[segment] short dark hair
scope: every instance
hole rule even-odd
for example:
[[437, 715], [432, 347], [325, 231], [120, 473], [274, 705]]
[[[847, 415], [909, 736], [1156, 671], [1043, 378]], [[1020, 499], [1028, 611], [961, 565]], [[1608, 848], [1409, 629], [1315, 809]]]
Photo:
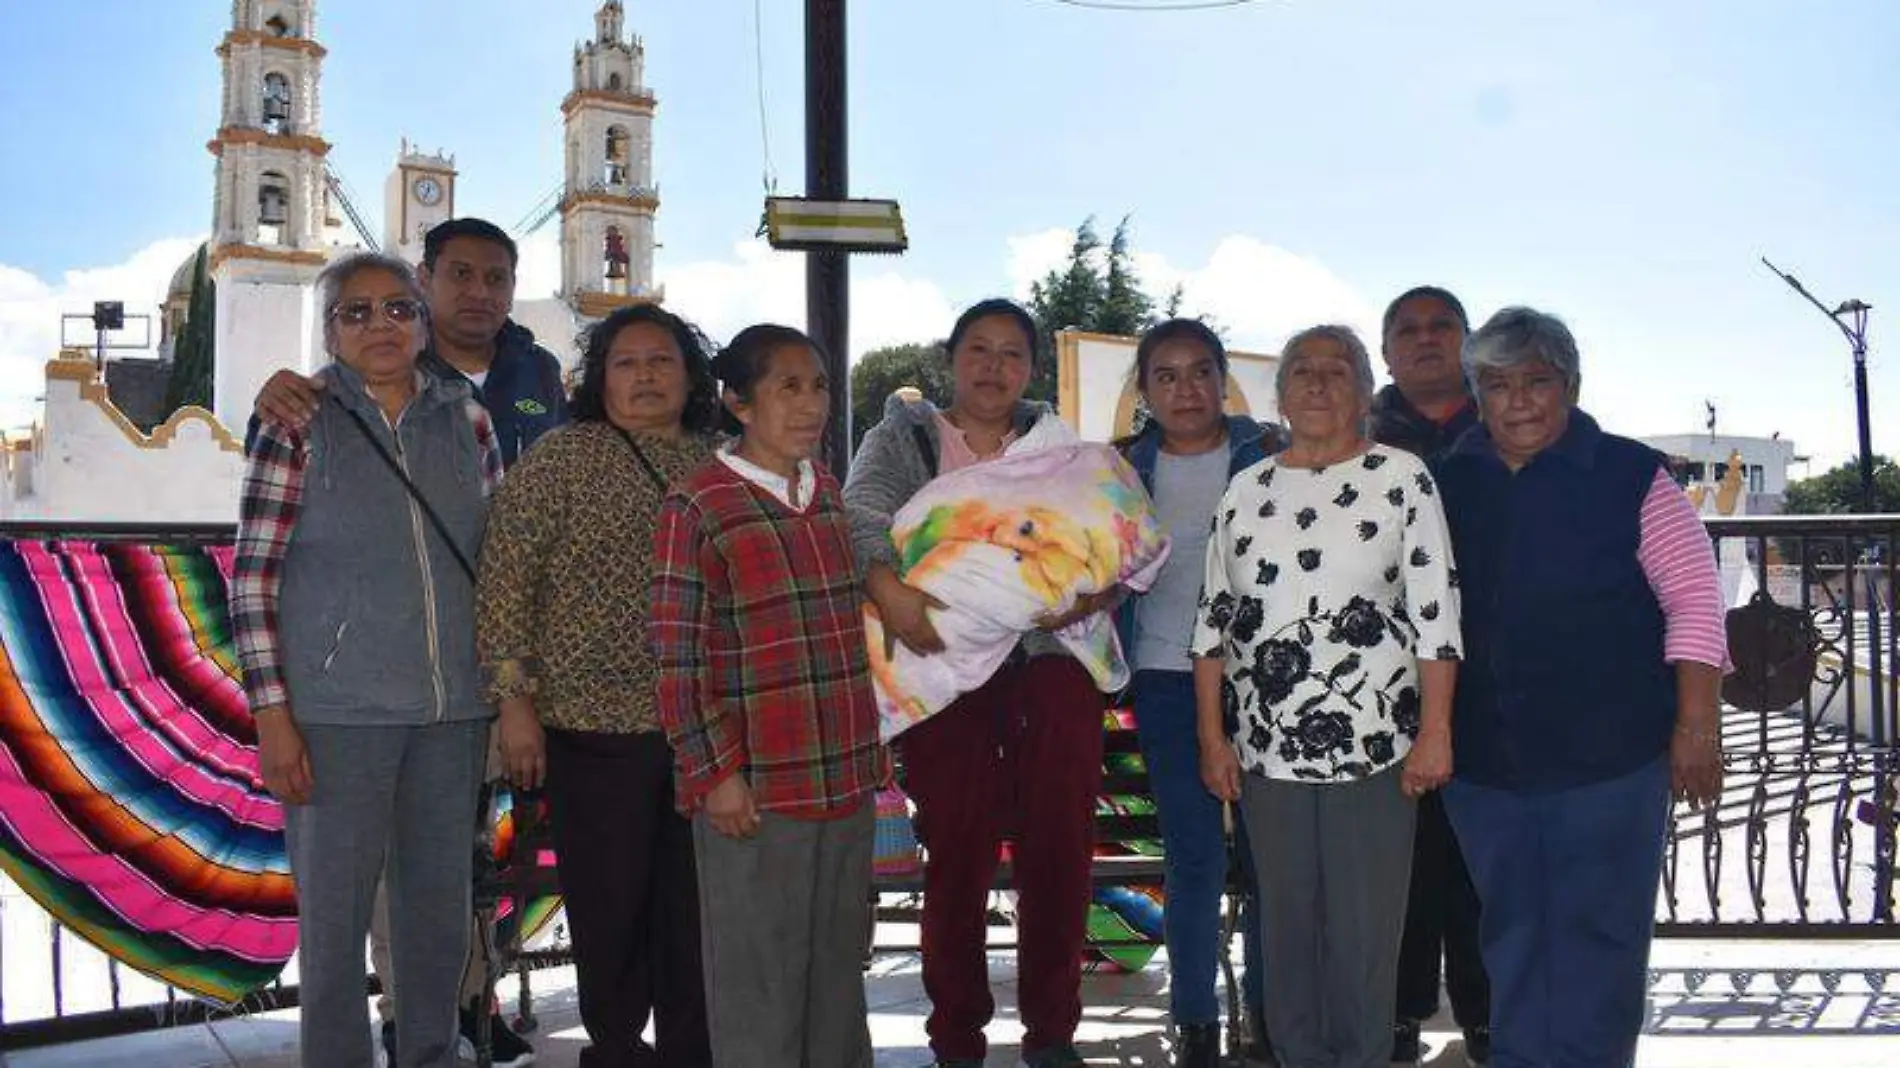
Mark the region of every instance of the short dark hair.
[[966, 333], [975, 323], [985, 318], [999, 315], [1011, 318], [1019, 325], [1028, 339], [1032, 369], [1039, 365], [1041, 348], [1039, 331], [1034, 317], [1020, 305], [1006, 298], [988, 298], [969, 306], [958, 318], [944, 347], [946, 358], [952, 358]]
[[1416, 298], [1424, 297], [1437, 300], [1450, 309], [1459, 321], [1462, 329], [1468, 334], [1471, 328], [1466, 309], [1458, 298], [1448, 290], [1434, 285], [1420, 285], [1403, 292], [1388, 305], [1383, 315], [1381, 337], [1390, 332], [1402, 305]]
[[508, 255], [511, 270], [518, 268], [519, 254], [515, 241], [503, 230], [489, 221], [474, 217], [464, 217], [445, 221], [430, 229], [425, 235], [422, 265], [433, 270], [439, 256], [450, 241], [457, 238], [470, 238], [492, 242], [504, 248]]
[[[713, 370], [723, 388], [732, 391], [742, 402], [752, 403], [756, 385], [768, 372], [770, 355], [777, 348], [792, 345], [808, 348], [817, 356], [821, 366], [829, 367], [830, 363], [821, 347], [805, 333], [793, 327], [771, 323], [760, 323], [745, 328], [732, 338], [713, 359]], [[743, 426], [732, 413], [722, 408], [726, 430], [735, 435], [743, 433]]]
[[1228, 373], [1229, 361], [1222, 339], [1207, 323], [1197, 318], [1172, 318], [1161, 322], [1147, 330], [1140, 339], [1136, 350], [1135, 381], [1137, 390], [1145, 390], [1147, 377], [1155, 350], [1168, 341], [1179, 339], [1193, 341], [1202, 345], [1210, 352], [1223, 381]]
[[707, 434], [719, 426], [718, 390], [709, 353], [712, 345], [699, 329], [679, 316], [653, 304], [636, 304], [619, 308], [586, 330], [582, 338], [583, 352], [579, 379], [570, 402], [571, 417], [577, 422], [606, 421], [605, 384], [607, 356], [622, 330], [640, 323], [649, 323], [665, 329], [675, 339], [688, 375], [688, 393], [681, 419], [685, 431]]

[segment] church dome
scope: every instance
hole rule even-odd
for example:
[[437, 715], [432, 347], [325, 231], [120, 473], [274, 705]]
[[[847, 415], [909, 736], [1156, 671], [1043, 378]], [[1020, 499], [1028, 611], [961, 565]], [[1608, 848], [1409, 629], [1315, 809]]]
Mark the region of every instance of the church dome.
[[186, 257], [174, 273], [166, 291], [165, 303], [169, 304], [175, 301], [189, 301], [198, 255], [205, 249], [205, 245], [201, 245]]

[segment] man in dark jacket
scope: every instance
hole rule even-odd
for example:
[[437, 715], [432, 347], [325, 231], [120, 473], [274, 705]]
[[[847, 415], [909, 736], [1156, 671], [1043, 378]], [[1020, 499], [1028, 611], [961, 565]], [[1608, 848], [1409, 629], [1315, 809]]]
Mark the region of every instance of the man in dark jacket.
[[[473, 217], [449, 220], [431, 229], [424, 237], [424, 256], [419, 272], [427, 300], [432, 337], [417, 365], [437, 378], [466, 378], [491, 418], [505, 469], [549, 430], [568, 421], [566, 391], [558, 358], [534, 341], [533, 333], [511, 320], [519, 253], [515, 242], [495, 224]], [[322, 400], [323, 382], [286, 369], [276, 372], [260, 390], [247, 445], [260, 419], [297, 429], [309, 425]], [[521, 1068], [534, 1062], [534, 1050], [493, 1013], [489, 1017], [493, 1064], [500, 1068]], [[388, 991], [387, 926], [380, 889], [371, 936], [372, 963]], [[473, 948], [463, 995], [473, 1003], [486, 992], [488, 976], [479, 950]], [[390, 1065], [395, 1063], [394, 1015], [390, 997], [379, 999], [383, 1043]], [[480, 1005], [472, 1003], [461, 1008], [462, 1034], [472, 1047], [479, 1033]]]
[[[424, 236], [424, 257], [418, 274], [426, 292], [432, 337], [418, 365], [439, 377], [466, 377], [491, 417], [506, 467], [545, 432], [567, 421], [566, 391], [558, 358], [535, 342], [532, 332], [508, 318], [513, 306], [518, 249], [505, 232], [485, 219], [459, 218], [437, 225]], [[256, 401], [256, 417], [290, 427], [306, 426], [321, 400], [322, 383], [289, 370], [280, 370], [265, 383]]]
[[[1420, 1024], [1438, 1012], [1441, 956], [1454, 1018], [1464, 1034], [1466, 1059], [1482, 1067], [1490, 1059], [1490, 988], [1480, 954], [1478, 936], [1479, 902], [1438, 792], [1420, 797], [1406, 922], [1399, 963], [1392, 1062], [1411, 1066], [1420, 1060]], [[1461, 353], [1469, 321], [1461, 302], [1449, 290], [1421, 285], [1402, 294], [1387, 307], [1383, 320], [1383, 351], [1392, 381], [1375, 396], [1373, 435], [1380, 443], [1430, 459], [1442, 453], [1478, 421], [1477, 407], [1467, 390]]]

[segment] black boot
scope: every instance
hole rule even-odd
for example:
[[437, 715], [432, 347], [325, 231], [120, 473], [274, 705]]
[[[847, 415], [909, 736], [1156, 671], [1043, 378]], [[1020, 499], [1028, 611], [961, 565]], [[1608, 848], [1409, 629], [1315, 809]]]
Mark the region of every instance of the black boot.
[[1218, 1023], [1183, 1025], [1177, 1029], [1175, 1068], [1221, 1068], [1220, 1051], [1220, 1027]]

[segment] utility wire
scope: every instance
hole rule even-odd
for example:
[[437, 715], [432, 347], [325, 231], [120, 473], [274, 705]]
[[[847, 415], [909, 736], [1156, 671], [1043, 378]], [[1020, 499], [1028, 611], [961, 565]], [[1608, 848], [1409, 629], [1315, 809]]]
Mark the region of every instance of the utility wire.
[[1062, 5], [1088, 9], [1155, 12], [1204, 10], [1236, 7], [1258, 2], [1260, 0], [1047, 0]]
[[757, 87], [759, 119], [763, 161], [762, 181], [767, 195], [773, 195], [776, 190], [776, 174], [770, 147], [764, 50], [763, 43], [763, 0], [754, 0], [755, 75]]

